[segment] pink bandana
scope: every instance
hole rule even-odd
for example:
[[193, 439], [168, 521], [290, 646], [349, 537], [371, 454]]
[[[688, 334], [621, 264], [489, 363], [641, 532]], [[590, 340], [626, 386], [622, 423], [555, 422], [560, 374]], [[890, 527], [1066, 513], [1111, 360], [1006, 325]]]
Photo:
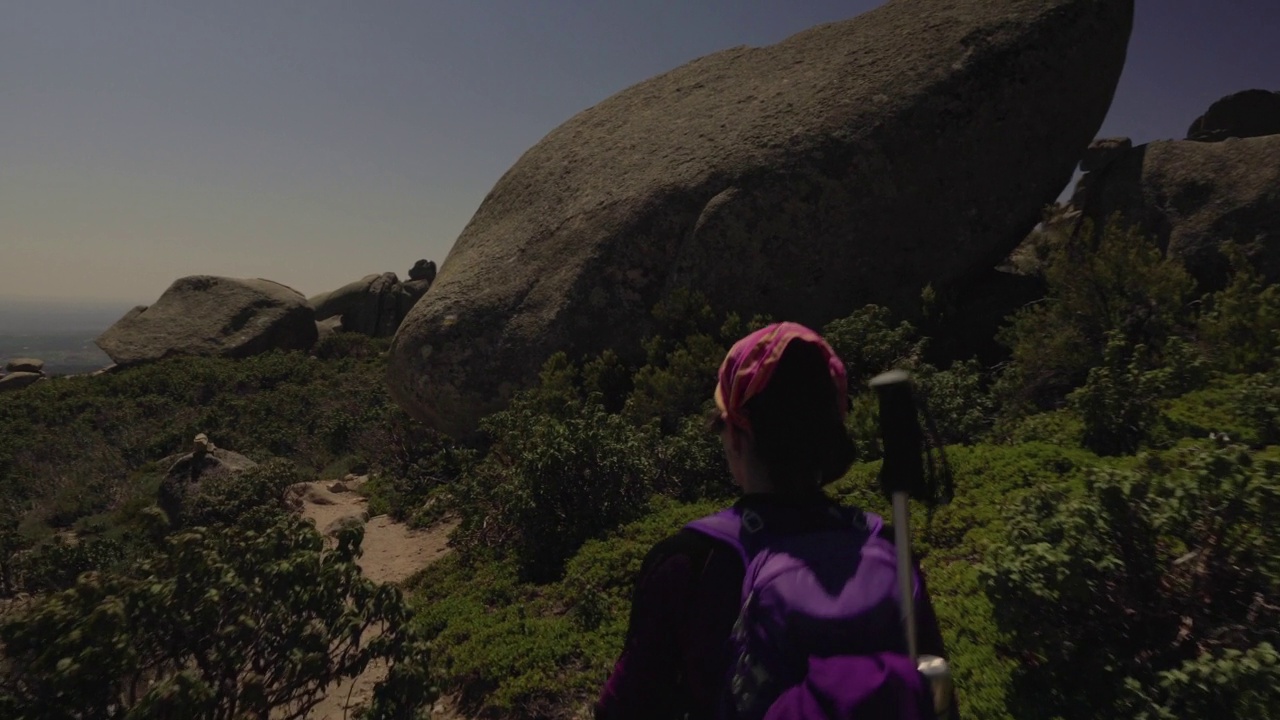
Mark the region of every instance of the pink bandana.
[[738, 341], [730, 350], [720, 368], [715, 393], [715, 400], [721, 416], [728, 423], [750, 432], [750, 425], [744, 410], [746, 402], [764, 390], [773, 374], [778, 362], [789, 343], [796, 340], [812, 343], [820, 347], [826, 356], [829, 372], [833, 382], [842, 419], [848, 411], [847, 379], [844, 364], [825, 340], [818, 334], [805, 326], [791, 322], [774, 323]]

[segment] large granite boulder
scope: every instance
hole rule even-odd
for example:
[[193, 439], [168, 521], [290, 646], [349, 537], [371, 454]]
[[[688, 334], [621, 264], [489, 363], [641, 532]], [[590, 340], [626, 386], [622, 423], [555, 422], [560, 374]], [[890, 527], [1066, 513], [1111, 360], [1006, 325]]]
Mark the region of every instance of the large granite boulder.
[[916, 308], [925, 283], [938, 287], [995, 266], [1027, 233], [1071, 178], [1074, 168], [1107, 113], [1126, 55], [1133, 14], [1133, 0], [894, 0], [860, 17], [813, 28], [766, 48], [738, 47], [710, 55], [631, 87], [568, 120], [527, 151], [489, 193], [441, 266], [427, 302], [413, 308], [394, 340], [388, 372], [392, 394], [413, 416], [447, 432], [462, 433], [534, 379], [541, 363], [553, 352], [592, 353], [606, 347], [632, 353], [647, 330], [651, 306], [677, 288], [698, 288], [721, 310], [760, 311], [817, 326], [872, 300], [900, 311]]
[[315, 310], [317, 320], [321, 321], [336, 317], [341, 318], [341, 326], [344, 331], [361, 333], [373, 337], [390, 337], [394, 334], [410, 309], [425, 292], [430, 283], [422, 280], [401, 283], [395, 273], [389, 272], [380, 274], [372, 274], [328, 293], [313, 297], [309, 301]]
[[175, 281], [152, 306], [137, 306], [94, 341], [117, 365], [126, 366], [180, 355], [246, 357], [276, 349], [307, 350], [315, 343], [317, 336], [313, 312], [305, 297], [289, 287], [264, 279], [238, 279], [209, 276], [189, 276]]
[[1188, 130], [1187, 139], [1212, 142], [1233, 138], [1246, 138], [1280, 134], [1280, 93], [1261, 89], [1251, 89], [1229, 95], [1212, 104], [1205, 114], [1195, 120]]
[[1239, 244], [1268, 282], [1280, 282], [1280, 134], [1220, 142], [1160, 141], [1133, 148], [1098, 172], [1086, 174], [1081, 180], [1083, 187], [1072, 201], [1097, 228], [1112, 219], [1137, 228], [1157, 240], [1170, 256], [1181, 259], [1205, 289], [1222, 286], [1230, 266], [1220, 249], [1225, 241]]

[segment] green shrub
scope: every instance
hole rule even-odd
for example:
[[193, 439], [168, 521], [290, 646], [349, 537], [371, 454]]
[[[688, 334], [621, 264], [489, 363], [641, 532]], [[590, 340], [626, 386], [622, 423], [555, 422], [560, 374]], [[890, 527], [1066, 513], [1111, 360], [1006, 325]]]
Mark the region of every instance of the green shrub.
[[1280, 352], [1280, 286], [1267, 284], [1238, 247], [1232, 244], [1224, 244], [1223, 249], [1228, 254], [1233, 270], [1231, 280], [1226, 288], [1205, 297], [1205, 306], [1198, 323], [1197, 332], [1214, 367], [1225, 372], [1237, 373], [1262, 372], [1275, 367], [1275, 361]]
[[972, 443], [983, 437], [994, 421], [996, 408], [981, 367], [976, 359], [954, 362], [948, 369], [940, 371], [922, 363], [917, 374], [918, 391], [940, 442], [947, 444]]
[[1220, 376], [1212, 381], [1208, 387], [1190, 392], [1163, 403], [1162, 422], [1166, 425], [1169, 436], [1176, 438], [1190, 438], [1202, 440], [1212, 435], [1224, 435], [1236, 441], [1248, 444], [1259, 443], [1257, 423], [1249, 419], [1247, 409], [1248, 403], [1262, 398], [1248, 389], [1248, 380], [1241, 376]]
[[457, 693], [468, 716], [512, 718], [518, 720], [572, 715], [579, 712], [593, 700], [621, 650], [635, 578], [650, 547], [689, 521], [722, 507], [716, 502], [687, 505], [659, 499], [646, 509], [644, 517], [603, 538], [587, 541], [567, 563], [561, 581], [546, 585], [521, 583], [514, 562], [471, 564], [462, 556], [453, 556], [431, 566], [416, 579], [413, 600], [417, 625], [432, 639], [432, 670], [444, 689]]
[[347, 359], [357, 359], [361, 360], [385, 354], [389, 348], [390, 338], [373, 338], [362, 333], [352, 332], [335, 332], [325, 336], [317, 343], [311, 353], [318, 358], [324, 360]]
[[824, 336], [845, 363], [850, 383], [850, 417], [847, 427], [859, 448], [861, 460], [870, 460], [879, 457], [877, 399], [867, 390], [867, 382], [876, 375], [891, 369], [905, 369], [913, 373], [919, 399], [927, 413], [920, 419], [931, 421], [939, 441], [944, 443], [975, 442], [989, 429], [994, 419], [994, 406], [981, 365], [974, 359], [953, 362], [947, 369], [941, 370], [922, 360], [927, 342], [909, 322], [902, 321], [894, 325], [891, 313], [884, 307], [868, 305], [843, 318], [831, 322], [823, 330]]
[[715, 391], [718, 370], [727, 350], [727, 346], [708, 335], [692, 335], [673, 347], [667, 354], [651, 358], [650, 363], [640, 368], [634, 376], [633, 389], [622, 412], [633, 424], [640, 425], [656, 420], [663, 432], [674, 433], [684, 418], [704, 413]]
[[216, 528], [234, 526], [259, 529], [272, 526], [283, 516], [291, 511], [287, 503], [286, 493], [291, 486], [312, 478], [301, 474], [292, 463], [279, 459], [274, 459], [242, 473], [216, 473], [202, 479], [197, 490], [188, 497], [182, 513], [183, 525], [190, 527], [207, 527]]
[[595, 395], [607, 412], [618, 413], [622, 411], [634, 388], [633, 373], [613, 350], [606, 350], [595, 358], [584, 363], [581, 374], [583, 390], [586, 396]]
[[507, 563], [468, 567], [454, 558], [447, 558], [426, 570], [421, 582], [423, 593], [416, 598], [416, 622], [433, 644], [432, 673], [440, 678], [443, 688], [456, 693], [462, 710], [470, 716], [525, 718], [553, 717], [575, 695], [583, 695], [582, 633], [567, 614], [556, 614], [531, 586], [518, 583], [515, 567]]
[[1264, 374], [1256, 374], [1245, 379], [1238, 388], [1234, 396], [1240, 416], [1246, 421], [1253, 432], [1259, 444], [1266, 445], [1280, 444], [1280, 371], [1274, 371]]
[[1135, 452], [1148, 437], [1160, 414], [1158, 402], [1166, 384], [1166, 372], [1150, 370], [1146, 346], [1131, 346], [1119, 333], [1113, 333], [1108, 341], [1101, 366], [1090, 369], [1086, 382], [1069, 396], [1070, 405], [1079, 414], [1084, 426], [1083, 444], [1101, 455], [1110, 455]]
[[0, 404], [0, 494], [23, 503], [39, 523], [67, 528], [84, 517], [108, 514], [132, 494], [131, 480], [143, 466], [186, 451], [194, 435], [204, 432], [216, 443], [259, 461], [282, 456], [309, 470], [317, 470], [346, 455], [386, 455], [380, 423], [392, 405], [383, 382], [382, 355], [321, 361], [299, 353], [274, 352], [244, 359], [174, 358], [97, 377], [58, 378], [9, 395]]
[[[1016, 446], [979, 445], [947, 448], [948, 459], [956, 478], [956, 498], [932, 512], [912, 502], [913, 551], [921, 560], [948, 650], [963, 716], [987, 718], [1012, 718], [1006, 701], [1012, 690], [1012, 674], [1020, 658], [1005, 651], [997, 618], [999, 610], [985, 594], [975, 565], [1004, 534], [1005, 524], [1019, 512], [1020, 498], [1045, 486], [1073, 487], [1098, 458], [1088, 453], [1037, 442]], [[877, 478], [881, 463], [874, 462], [855, 465], [845, 477], [829, 486], [828, 493], [839, 501], [890, 517], [888, 502], [880, 493]]]
[[510, 408], [485, 418], [480, 427], [494, 439], [488, 455], [458, 482], [453, 492], [462, 516], [455, 538], [463, 550], [489, 548], [514, 557], [523, 577], [546, 582], [558, 576], [565, 561], [585, 542], [637, 516], [658, 479], [652, 451], [651, 430], [637, 429], [621, 417], [607, 413], [598, 404], [567, 398], [554, 414], [537, 410], [545, 406], [547, 387], [516, 399]]
[[190, 531], [169, 538], [159, 552], [129, 573], [86, 573], [69, 589], [39, 600], [32, 608], [0, 620], [5, 659], [0, 669], [0, 713], [9, 718], [91, 717], [304, 717], [332, 681], [357, 675], [373, 660], [387, 662], [392, 668], [374, 705], [372, 717], [407, 718], [429, 695], [425, 646], [407, 625], [407, 609], [396, 587], [376, 585], [362, 576], [355, 563], [363, 533], [358, 527], [340, 534], [336, 549], [326, 550], [324, 540], [307, 522], [289, 517], [261, 532]]
[[895, 368], [914, 369], [920, 365], [926, 341], [919, 338], [916, 329], [905, 320], [893, 326], [890, 310], [876, 305], [867, 305], [848, 316], [828, 323], [820, 332], [845, 363], [852, 384], [860, 386], [877, 374]]
[[385, 420], [370, 427], [370, 435], [360, 445], [370, 457], [369, 479], [359, 491], [369, 498], [369, 512], [374, 515], [386, 513], [398, 521], [408, 521], [415, 525], [436, 519], [445, 508], [441, 503], [428, 513], [425, 509], [429, 503], [446, 495], [449, 487], [466, 473], [475, 461], [475, 450], [460, 445], [448, 437], [419, 424], [397, 408], [389, 409]]
[[1271, 644], [1266, 642], [1244, 651], [1232, 649], [1215, 650], [1187, 662], [1178, 668], [1159, 672], [1154, 687], [1144, 687], [1132, 679], [1126, 685], [1126, 696], [1122, 702], [1126, 716], [1131, 716], [1139, 720], [1180, 720], [1191, 717], [1250, 718], [1275, 718], [1280, 700], [1280, 655]]
[[1017, 415], [1058, 406], [1069, 391], [1085, 382], [1090, 369], [1103, 364], [1108, 337], [1117, 335], [1131, 346], [1145, 345], [1160, 366], [1169, 338], [1190, 336], [1194, 282], [1179, 263], [1166, 260], [1154, 241], [1112, 222], [1100, 233], [1087, 226], [1080, 233], [1051, 248], [1046, 271], [1047, 296], [1040, 302], [1016, 312], [997, 338], [1011, 350], [1013, 356], [997, 387], [1005, 412]]
[[[1149, 717], [1179, 716], [1174, 709], [1204, 707], [1222, 691], [1258, 675], [1257, 656], [1248, 663], [1217, 664], [1233, 653], [1270, 653], [1280, 635], [1280, 610], [1266, 601], [1280, 591], [1280, 541], [1269, 528], [1280, 506], [1280, 463], [1255, 461], [1239, 447], [1188, 448], [1147, 458], [1132, 470], [1098, 470], [1090, 474], [1083, 494], [1052, 487], [1031, 495], [1010, 523], [1007, 537], [991, 549], [982, 579], [1012, 648], [1023, 657], [1010, 707], [1018, 717], [1088, 718], [1125, 715], [1135, 689], [1174, 703]], [[1212, 686], [1189, 681], [1188, 670], [1207, 665], [1241, 674], [1216, 677]]]
[[12, 584], [12, 591], [33, 594], [61, 590], [72, 587], [82, 573], [112, 568], [125, 558], [126, 550], [122, 543], [109, 539], [90, 539], [80, 542], [67, 541], [63, 536], [56, 536], [52, 542], [45, 543], [15, 557]]
[[681, 421], [678, 431], [674, 434], [651, 437], [656, 468], [655, 490], [686, 503], [709, 499], [725, 499], [737, 492], [727, 468], [721, 439], [708, 428], [706, 418], [702, 416], [690, 416]]

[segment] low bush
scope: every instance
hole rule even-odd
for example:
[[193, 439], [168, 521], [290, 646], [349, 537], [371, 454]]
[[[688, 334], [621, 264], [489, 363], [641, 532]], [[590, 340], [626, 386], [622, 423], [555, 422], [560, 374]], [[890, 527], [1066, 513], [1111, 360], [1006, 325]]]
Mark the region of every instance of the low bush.
[[[1007, 537], [993, 546], [981, 573], [1011, 651], [1023, 657], [1009, 705], [1018, 717], [1077, 718], [1105, 716], [1188, 717], [1237, 691], [1222, 708], [1275, 708], [1278, 686], [1252, 683], [1276, 673], [1274, 648], [1280, 639], [1280, 610], [1272, 601], [1280, 590], [1280, 543], [1269, 528], [1280, 505], [1280, 462], [1255, 460], [1239, 446], [1185, 448], [1147, 457], [1131, 469], [1100, 469], [1089, 473], [1082, 493], [1051, 485], [1029, 496], [1011, 517]], [[1193, 680], [1217, 672], [1211, 685]]]
[[190, 530], [165, 539], [154, 555], [128, 572], [83, 573], [69, 589], [41, 598], [33, 606], [0, 620], [0, 638], [6, 655], [0, 666], [0, 715], [11, 718], [91, 717], [306, 717], [332, 681], [356, 676], [374, 660], [390, 664], [389, 676], [375, 693], [370, 717], [410, 718], [430, 696], [426, 647], [409, 626], [407, 609], [397, 588], [369, 582], [356, 565], [363, 530], [355, 527], [340, 534], [332, 550], [308, 522], [286, 517], [264, 530]]
[[547, 584], [520, 582], [517, 565], [511, 561], [472, 563], [457, 555], [431, 566], [414, 583], [415, 622], [433, 641], [432, 671], [444, 686], [459, 694], [463, 710], [471, 716], [532, 719], [582, 713], [596, 695], [620, 650], [628, 615], [632, 585], [642, 561], [652, 545], [688, 521], [718, 509], [718, 503], [682, 504], [660, 499], [641, 511], [644, 517], [600, 539], [587, 541], [568, 561], [560, 580]]

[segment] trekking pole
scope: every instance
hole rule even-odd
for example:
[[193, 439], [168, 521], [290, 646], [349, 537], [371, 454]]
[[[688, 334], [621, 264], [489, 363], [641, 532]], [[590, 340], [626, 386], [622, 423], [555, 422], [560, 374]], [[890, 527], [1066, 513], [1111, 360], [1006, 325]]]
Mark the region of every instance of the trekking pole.
[[928, 684], [935, 712], [939, 718], [950, 717], [952, 686], [949, 667], [945, 659], [930, 655], [920, 656], [918, 650], [918, 626], [915, 613], [913, 571], [911, 562], [909, 500], [912, 493], [921, 494], [925, 488], [922, 458], [923, 448], [923, 433], [918, 420], [910, 375], [904, 370], [892, 370], [872, 378], [870, 385], [877, 393], [879, 401], [879, 421], [883, 443], [883, 461], [880, 476], [881, 489], [891, 498], [903, 626], [908, 653]]

